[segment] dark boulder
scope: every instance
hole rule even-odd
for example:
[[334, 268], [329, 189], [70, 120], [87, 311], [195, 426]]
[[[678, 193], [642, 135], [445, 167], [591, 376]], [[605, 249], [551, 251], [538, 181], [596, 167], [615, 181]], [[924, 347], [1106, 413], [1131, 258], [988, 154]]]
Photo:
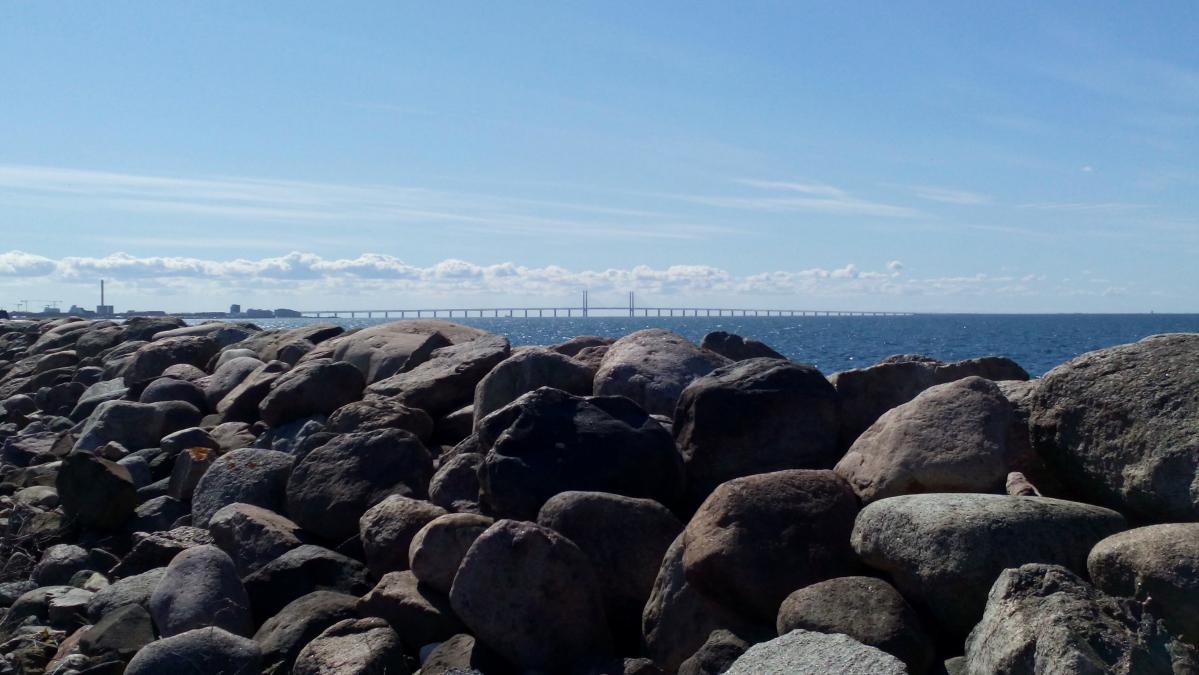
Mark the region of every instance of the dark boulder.
[[673, 415], [680, 395], [693, 380], [732, 362], [725, 357], [700, 348], [681, 336], [663, 329], [644, 329], [622, 337], [608, 348], [594, 380], [594, 394], [599, 395], [626, 396], [651, 413]]
[[554, 495], [569, 490], [594, 491], [651, 498], [668, 505], [677, 503], [683, 484], [681, 460], [668, 431], [630, 400], [622, 397], [578, 397], [546, 387], [525, 395], [481, 421], [477, 434], [479, 446], [489, 449], [478, 472], [482, 497], [497, 516], [532, 519], [545, 501]]
[[103, 529], [116, 529], [132, 516], [139, 501], [132, 477], [126, 468], [110, 461], [84, 453], [72, 453], [65, 458], [58, 472], [55, 485], [66, 517], [86, 527], [95, 527]]
[[549, 387], [577, 395], [588, 395], [592, 393], [594, 371], [566, 355], [543, 349], [526, 349], [512, 355], [495, 366], [478, 384], [474, 391], [473, 418], [472, 427], [477, 427], [479, 422], [489, 414], [509, 404], [520, 396], [543, 386]]
[[143, 389], [139, 397], [139, 402], [148, 404], [174, 400], [184, 401], [193, 405], [202, 412], [208, 409], [208, 402], [203, 390], [194, 383], [179, 379], [168, 377], [158, 377]]
[[206, 673], [216, 674], [247, 675], [260, 672], [261, 650], [253, 640], [235, 635], [219, 628], [200, 628], [149, 643], [134, 656], [125, 671], [125, 675], [152, 675]]
[[365, 567], [358, 561], [325, 548], [313, 545], [303, 545], [284, 553], [243, 579], [246, 591], [249, 596], [256, 623], [260, 624], [278, 613], [289, 603], [316, 590], [333, 590], [353, 595], [361, 595], [370, 588]]
[[232, 503], [216, 511], [208, 521], [208, 527], [213, 539], [213, 543], [230, 555], [240, 576], [244, 578], [281, 555], [304, 544], [307, 537], [297, 524], [278, 513], [250, 504]]
[[785, 359], [786, 357], [760, 341], [724, 331], [714, 331], [703, 336], [700, 343], [700, 347], [722, 355], [734, 361], [740, 361], [755, 358]]
[[111, 400], [98, 405], [89, 416], [80, 431], [74, 447], [78, 450], [93, 451], [114, 440], [132, 451], [156, 446], [163, 435], [165, 416], [162, 409], [153, 405], [120, 400]]
[[361, 399], [365, 381], [361, 373], [351, 365], [323, 360], [314, 360], [297, 366], [282, 375], [272, 383], [270, 391], [259, 405], [260, 418], [270, 426], [277, 426], [290, 421], [315, 415], [327, 415], [344, 405]]
[[448, 596], [458, 568], [467, 551], [476, 539], [494, 523], [493, 519], [473, 513], [452, 513], [439, 516], [422, 527], [412, 539], [408, 550], [410, 567], [413, 573], [421, 582]]
[[218, 343], [210, 337], [196, 336], [182, 336], [153, 341], [139, 347], [129, 360], [122, 374], [129, 383], [143, 383], [160, 376], [167, 367], [177, 364], [188, 364], [202, 369], [219, 348]]
[[401, 640], [409, 652], [415, 653], [424, 645], [444, 640], [463, 631], [463, 626], [456, 616], [446, 595], [420, 582], [410, 571], [386, 573], [369, 593], [363, 596], [358, 604], [359, 615], [380, 617], [401, 632]]
[[255, 448], [244, 448], [227, 453], [217, 458], [199, 480], [192, 498], [192, 523], [199, 527], [207, 527], [212, 516], [223, 507], [235, 503], [249, 504], [273, 511], [282, 511], [286, 503], [286, 490], [294, 459], [286, 453]]
[[160, 634], [167, 637], [195, 629], [214, 626], [238, 635], [249, 635], [252, 631], [249, 600], [231, 559], [227, 554], [215, 546], [206, 545], [191, 548], [179, 553], [170, 563], [162, 580], [150, 598], [149, 611]]
[[395, 428], [410, 432], [426, 443], [431, 439], [434, 429], [434, 421], [425, 410], [406, 406], [399, 402], [391, 399], [372, 398], [347, 404], [339, 408], [330, 415], [325, 430], [335, 433], [346, 433]]
[[359, 520], [359, 534], [368, 568], [373, 576], [380, 577], [388, 572], [407, 570], [409, 566], [409, 548], [414, 537], [424, 526], [438, 517], [447, 514], [445, 510], [422, 499], [414, 499], [398, 495], [390, 495], [366, 511]]
[[265, 672], [290, 673], [296, 658], [302, 649], [326, 629], [343, 620], [357, 618], [356, 605], [358, 599], [354, 596], [332, 591], [313, 591], [289, 603], [262, 625], [252, 638], [262, 649]]
[[506, 338], [488, 335], [470, 341], [439, 348], [433, 351], [428, 359], [415, 367], [371, 384], [367, 390], [372, 396], [394, 399], [404, 405], [424, 410], [434, 417], [443, 416], [472, 402], [477, 384], [498, 364], [509, 356], [510, 346]]

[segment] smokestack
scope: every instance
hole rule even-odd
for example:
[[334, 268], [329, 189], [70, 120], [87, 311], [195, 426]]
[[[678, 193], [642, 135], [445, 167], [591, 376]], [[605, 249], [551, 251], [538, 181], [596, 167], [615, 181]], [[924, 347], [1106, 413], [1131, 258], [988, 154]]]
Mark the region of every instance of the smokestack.
[[102, 307], [105, 303], [104, 280], [101, 278], [100, 285], [101, 296], [100, 300], [100, 304]]

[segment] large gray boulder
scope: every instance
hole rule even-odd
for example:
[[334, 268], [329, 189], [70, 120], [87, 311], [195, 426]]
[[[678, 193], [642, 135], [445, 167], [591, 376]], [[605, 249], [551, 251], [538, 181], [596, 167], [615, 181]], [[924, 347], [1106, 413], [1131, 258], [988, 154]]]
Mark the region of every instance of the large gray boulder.
[[201, 323], [157, 332], [151, 338], [152, 342], [176, 337], [191, 336], [209, 337], [216, 342], [218, 349], [223, 349], [233, 344], [244, 340], [260, 331], [259, 327], [247, 322], [206, 321]]
[[917, 675], [928, 672], [933, 665], [935, 654], [933, 642], [923, 627], [917, 614], [896, 589], [886, 582], [872, 577], [850, 576], [827, 580], [796, 590], [785, 599], [779, 611], [776, 626], [779, 635], [785, 635], [796, 628], [830, 634], [841, 633], [869, 646], [875, 647], [902, 660], [910, 672]]
[[150, 342], [138, 348], [126, 365], [123, 374], [127, 382], [134, 383], [144, 382], [160, 376], [167, 367], [178, 364], [187, 364], [203, 369], [211, 357], [219, 350], [219, 345], [213, 338], [204, 336], [178, 336]]
[[353, 402], [340, 407], [329, 416], [326, 426], [327, 431], [335, 433], [347, 433], [392, 428], [396, 428], [411, 432], [424, 442], [428, 442], [434, 431], [434, 422], [427, 412], [418, 408], [409, 407], [391, 399], [372, 398], [365, 400]]
[[482, 497], [496, 516], [533, 519], [547, 499], [567, 490], [595, 491], [650, 498], [668, 505], [675, 504], [681, 493], [683, 480], [681, 461], [670, 434], [659, 423], [631, 401], [622, 397], [577, 397], [558, 390], [542, 388], [524, 395], [482, 421], [475, 436], [479, 447], [487, 451], [478, 473]]
[[1089, 554], [1087, 566], [1092, 582], [1107, 594], [1134, 598], [1146, 604], [1153, 613], [1162, 619], [1171, 631], [1194, 645], [1199, 646], [1199, 522], [1155, 525], [1133, 529], [1113, 535], [1099, 542]]
[[475, 540], [494, 523], [493, 518], [471, 513], [449, 513], [435, 518], [422, 527], [412, 539], [408, 549], [410, 568], [418, 579], [441, 593], [448, 595], [460, 563]]
[[771, 358], [753, 358], [722, 367], [694, 380], [682, 392], [674, 418], [674, 435], [684, 460], [689, 505], [696, 507], [718, 485], [733, 478], [787, 469], [830, 469], [841, 455], [836, 440], [839, 428], [837, 394], [823, 375], [813, 367]]
[[828, 470], [789, 470], [738, 478], [720, 485], [705, 501], [685, 528], [683, 562], [687, 581], [706, 594], [738, 612], [768, 625], [775, 620], [780, 604], [793, 589], [853, 571], [856, 561], [850, 546], [850, 535], [858, 509], [856, 498], [844, 481]]
[[471, 340], [487, 334], [480, 330], [445, 321], [419, 320], [403, 320], [374, 326], [338, 337], [325, 343], [331, 347], [334, 360], [348, 362], [360, 370], [368, 383], [373, 383], [412, 368], [427, 359], [434, 349]]
[[305, 354], [312, 350], [317, 345], [343, 334], [346, 329], [331, 323], [319, 323], [286, 330], [269, 330], [256, 333], [237, 343], [228, 347], [225, 351], [240, 349], [251, 351], [258, 358], [264, 361], [280, 360], [293, 365]]
[[230, 555], [240, 576], [244, 578], [281, 555], [304, 544], [307, 537], [298, 525], [282, 515], [252, 504], [232, 503], [216, 511], [208, 521], [208, 527], [213, 539], [213, 543]]
[[409, 549], [413, 539], [422, 528], [439, 516], [446, 515], [447, 511], [422, 499], [414, 499], [398, 495], [390, 495], [366, 511], [359, 520], [359, 535], [363, 548], [368, 569], [377, 578], [388, 572], [406, 570], [409, 566]]
[[486, 335], [470, 341], [435, 349], [427, 360], [413, 368], [372, 383], [367, 390], [370, 395], [397, 400], [404, 405], [424, 410], [434, 418], [444, 416], [472, 402], [476, 386], [490, 370], [509, 356], [511, 349], [508, 340], [500, 336]]
[[125, 675], [204, 674], [248, 675], [260, 672], [261, 650], [255, 641], [228, 632], [218, 627], [196, 629], [152, 642], [138, 651], [125, 670]]
[[620, 338], [608, 348], [594, 380], [594, 394], [627, 396], [650, 413], [673, 416], [680, 394], [693, 380], [732, 362], [725, 357], [701, 348], [679, 335], [665, 329], [643, 329]]
[[1012, 406], [995, 383], [978, 377], [968, 377], [954, 382], [930, 387], [911, 400], [885, 413], [858, 438], [835, 467], [835, 472], [847, 481], [864, 504], [888, 497], [923, 492], [1001, 492], [1011, 467], [1008, 443], [1013, 414]]
[[1150, 612], [1134, 601], [1107, 597], [1065, 567], [1044, 564], [1029, 564], [1002, 571], [988, 595], [985, 612], [965, 642], [966, 672], [1017, 675], [1028, 673], [1049, 673], [1069, 675], [1100, 673], [1124, 673], [1140, 675], [1170, 675], [1199, 672], [1199, 656], [1194, 647], [1175, 639]]
[[1096, 542], [1127, 527], [1121, 515], [1106, 508], [1056, 499], [964, 493], [960, 494], [924, 494], [888, 498], [867, 505], [858, 516], [852, 535], [853, 548], [867, 565], [889, 574], [898, 588], [911, 602], [928, 610], [946, 634], [963, 637], [982, 615], [987, 592], [1002, 570], [1032, 562], [1059, 564], [1080, 572], [1085, 571], [1086, 557]]
[[293, 464], [292, 456], [278, 451], [255, 448], [243, 448], [224, 454], [217, 458], [199, 480], [192, 497], [192, 523], [199, 527], [208, 527], [211, 517], [223, 507], [235, 503], [250, 504], [274, 511], [282, 511], [286, 503], [286, 489]]
[[230, 359], [219, 366], [205, 384], [204, 391], [209, 408], [215, 410], [220, 401], [231, 392], [258, 368], [265, 363], [257, 358], [244, 356]]
[[161, 437], [164, 421], [164, 414], [161, 408], [154, 405], [121, 400], [111, 400], [99, 404], [88, 417], [81, 430], [74, 446], [75, 450], [93, 451], [110, 442], [117, 442], [129, 450], [137, 450], [156, 446]]
[[357, 618], [357, 598], [343, 593], [321, 590], [307, 594], [291, 602], [264, 623], [252, 637], [263, 651], [263, 662], [266, 672], [290, 673], [297, 656], [304, 647], [329, 627], [343, 620]]
[[903, 662], [886, 652], [863, 644], [844, 634], [829, 634], [797, 629], [775, 639], [752, 646], [732, 664], [726, 675], [907, 675], [908, 671]]
[[268, 393], [258, 405], [260, 418], [270, 426], [279, 426], [291, 421], [316, 415], [327, 415], [344, 405], [361, 399], [365, 380], [360, 372], [351, 365], [322, 359], [315, 359], [298, 365], [274, 380]]
[[151, 597], [166, 572], [166, 567], [158, 567], [142, 573], [125, 577], [96, 592], [88, 603], [87, 614], [90, 621], [95, 622], [104, 616], [121, 607], [134, 604], [148, 609]]
[[422, 499], [426, 497], [428, 484], [433, 472], [432, 456], [413, 434], [397, 429], [373, 431], [339, 435], [306, 455], [293, 470], [287, 486], [287, 514], [305, 529], [331, 541], [340, 542], [358, 534], [358, 519], [370, 508], [392, 494]]
[[222, 422], [235, 422], [254, 423], [260, 418], [259, 405], [270, 392], [272, 386], [290, 367], [285, 363], [277, 360], [264, 363], [256, 368], [218, 402], [215, 408]]
[[305, 646], [300, 652], [291, 671], [293, 675], [409, 675], [412, 670], [405, 661], [399, 637], [395, 631], [386, 621], [376, 618], [346, 619], [332, 625]]
[[829, 379], [838, 392], [841, 403], [841, 446], [846, 449], [885, 412], [912, 399], [922, 391], [934, 385], [947, 383], [969, 376], [977, 376], [994, 381], [1005, 380], [1029, 380], [1028, 373], [1012, 360], [1005, 357], [989, 356], [946, 364], [937, 360], [915, 355], [896, 355], [867, 368], [842, 371], [830, 375]]
[[563, 672], [588, 657], [605, 655], [611, 647], [595, 573], [585, 556], [572, 542], [553, 531], [527, 522], [500, 520], [476, 540], [463, 560], [454, 581], [450, 596], [453, 610], [475, 636], [519, 668]]
[[198, 628], [217, 627], [238, 635], [250, 635], [253, 627], [248, 597], [230, 557], [222, 550], [211, 544], [187, 549], [177, 555], [170, 563], [163, 578], [150, 598], [149, 611], [160, 634], [167, 637]]
[[1087, 353], [1049, 371], [1034, 395], [1031, 423], [1034, 446], [1056, 470], [1058, 477], [1082, 498], [1117, 509], [1144, 521], [1193, 521], [1199, 518], [1199, 412], [1199, 333], [1156, 335], [1135, 343]]
[[545, 503], [538, 514], [538, 524], [560, 533], [576, 544], [588, 559], [598, 578], [599, 588], [605, 603], [605, 613], [618, 646], [635, 651], [641, 643], [641, 615], [652, 590], [662, 559], [673, 540], [683, 531], [683, 525], [666, 507], [652, 500], [627, 497], [607, 493], [570, 491], [558, 494]]
[[515, 353], [494, 367], [477, 385], [474, 392], [473, 415], [473, 425], [476, 429], [480, 421], [489, 414], [509, 404], [520, 396], [543, 386], [549, 387], [577, 395], [589, 395], [592, 391], [594, 371], [569, 356], [541, 348], [532, 348]]

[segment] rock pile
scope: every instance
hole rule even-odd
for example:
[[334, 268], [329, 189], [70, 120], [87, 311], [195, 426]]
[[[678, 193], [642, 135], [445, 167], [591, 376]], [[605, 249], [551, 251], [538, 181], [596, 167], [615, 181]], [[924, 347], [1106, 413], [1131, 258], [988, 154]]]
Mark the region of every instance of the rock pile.
[[0, 674], [166, 673], [695, 675], [725, 673], [1199, 673], [1199, 335], [1164, 335], [1082, 356], [1035, 380], [1002, 356], [948, 363], [910, 354], [828, 377], [749, 338], [715, 332], [698, 345], [665, 330], [642, 330], [615, 341], [586, 335], [558, 345], [513, 349], [503, 337], [442, 321], [401, 321], [352, 332], [324, 323], [286, 331], [224, 321], [188, 326], [172, 318], [111, 321], [0, 319]]

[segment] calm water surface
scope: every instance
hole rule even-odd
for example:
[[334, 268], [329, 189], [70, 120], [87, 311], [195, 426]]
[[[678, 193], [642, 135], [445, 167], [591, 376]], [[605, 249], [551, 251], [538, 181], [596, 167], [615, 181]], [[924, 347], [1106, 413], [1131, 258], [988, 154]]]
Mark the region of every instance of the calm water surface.
[[[583, 334], [619, 337], [639, 329], [652, 327], [669, 329], [696, 341], [709, 331], [724, 330], [759, 339], [794, 360], [814, 365], [826, 373], [868, 365], [895, 353], [919, 353], [947, 361], [993, 354], [1010, 356], [1036, 377], [1061, 363], [1087, 351], [1138, 340], [1149, 335], [1170, 332], [1199, 332], [1199, 314], [1154, 315], [920, 315], [905, 317], [666, 317], [516, 318], [453, 318], [458, 322], [506, 336], [515, 345], [550, 344]], [[263, 328], [292, 327], [328, 320], [350, 328], [380, 324], [388, 319], [266, 319], [254, 321]]]

